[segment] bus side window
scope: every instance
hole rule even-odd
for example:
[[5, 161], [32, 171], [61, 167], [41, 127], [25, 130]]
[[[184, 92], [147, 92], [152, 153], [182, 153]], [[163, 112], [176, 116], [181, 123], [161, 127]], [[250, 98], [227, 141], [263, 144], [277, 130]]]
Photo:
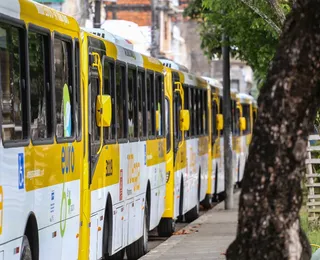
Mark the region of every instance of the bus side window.
[[147, 112], [148, 132], [148, 136], [155, 136], [156, 133], [155, 128], [155, 99], [154, 80], [154, 73], [150, 71], [147, 74]]
[[116, 70], [116, 101], [117, 133], [117, 139], [123, 139], [127, 137], [127, 126], [126, 113], [127, 115], [126, 108], [126, 103], [127, 97], [126, 99], [125, 82], [126, 78], [125, 71], [125, 67], [122, 65], [118, 65], [117, 63]]
[[[223, 115], [223, 99], [221, 96], [219, 99], [219, 113]], [[220, 136], [223, 136], [223, 130], [224, 126], [221, 131], [220, 129]]]
[[105, 129], [105, 137], [107, 141], [115, 140], [116, 135], [116, 131], [115, 112], [116, 111], [115, 104], [115, 94], [114, 73], [114, 63], [109, 61], [105, 58], [103, 68], [104, 86], [103, 90], [105, 95], [110, 95], [111, 99], [112, 107], [112, 116], [111, 125]]
[[50, 72], [50, 67], [49, 52], [47, 51], [49, 49], [49, 36], [44, 34], [37, 33], [29, 30], [28, 37], [29, 61], [30, 83], [30, 87], [31, 119], [31, 136], [32, 140], [38, 140], [52, 137], [52, 100]]
[[12, 26], [0, 23], [0, 35], [1, 39], [0, 46], [0, 105], [1, 113], [0, 118], [1, 120], [0, 125], [2, 125], [1, 138], [4, 143], [12, 141], [25, 140], [28, 138], [27, 101], [26, 78], [26, 71], [25, 62], [26, 58], [25, 47], [25, 31]]
[[248, 104], [244, 104], [243, 107], [243, 115], [246, 119], [246, 130], [243, 132], [246, 134], [250, 134], [251, 132], [251, 124], [250, 109], [250, 105]]
[[80, 72], [80, 57], [79, 42], [77, 38], [75, 41], [75, 56], [74, 54], [75, 62], [74, 60], [75, 68], [75, 114], [75, 118], [76, 132], [77, 140], [79, 141], [81, 140], [82, 130], [82, 115], [81, 96], [81, 91]]
[[239, 127], [236, 123], [236, 117], [237, 111], [236, 111], [237, 109], [235, 103], [235, 101], [231, 99], [230, 103], [231, 109], [231, 130], [232, 136], [235, 136], [237, 131], [238, 126]]
[[191, 116], [190, 127], [190, 136], [193, 137], [196, 135], [196, 126], [197, 128], [196, 119], [195, 101], [195, 90], [194, 88], [190, 88], [190, 93], [191, 103], [190, 112]]
[[141, 70], [139, 70], [138, 73], [138, 104], [139, 110], [138, 114], [139, 128], [139, 137], [141, 138], [145, 138], [147, 135], [147, 116], [146, 112], [147, 110], [146, 97], [146, 93], [145, 76], [145, 72]]
[[[91, 91], [89, 93], [89, 97], [91, 100], [91, 110], [91, 120], [89, 121], [91, 125], [91, 129], [89, 129], [89, 131], [92, 137], [93, 144], [101, 143], [100, 142], [100, 129], [97, 125], [96, 120], [95, 110], [96, 104], [96, 98], [98, 94], [99, 96], [99, 80], [97, 76], [92, 76], [90, 79], [90, 87]], [[94, 154], [98, 151], [98, 147], [94, 147], [93, 151], [92, 149], [92, 154]]]
[[204, 119], [203, 126], [203, 132], [206, 136], [208, 133], [208, 109], [207, 94], [207, 90], [204, 90], [203, 93], [203, 100], [202, 104], [203, 108], [203, 121]]
[[202, 117], [203, 119], [202, 115], [201, 102], [202, 97], [201, 99], [202, 90], [198, 89], [196, 90], [197, 94], [197, 99], [196, 97], [197, 105], [196, 103], [197, 109], [197, 117], [196, 117], [198, 121], [197, 123], [198, 129], [197, 134], [198, 136], [202, 134]]
[[164, 123], [165, 125], [164, 116], [164, 108], [163, 110], [164, 102], [164, 82], [163, 75], [157, 73], [156, 76], [156, 84], [155, 88], [156, 96], [156, 110], [159, 111], [159, 121], [160, 119], [159, 126], [159, 131], [157, 131], [157, 136], [163, 136], [164, 134]]
[[182, 108], [180, 93], [174, 92], [174, 115], [173, 120], [175, 125], [174, 130], [174, 141], [175, 151], [177, 151], [179, 142], [182, 140], [182, 133], [180, 129], [180, 111]]
[[[190, 109], [189, 100], [189, 87], [187, 85], [183, 84], [184, 94], [184, 108], [182, 108], [188, 110]], [[190, 132], [190, 129], [189, 131], [185, 131], [185, 137], [188, 137]]]
[[137, 105], [136, 103], [137, 101], [137, 91], [136, 82], [137, 82], [136, 69], [129, 66], [128, 71], [128, 85], [127, 83], [128, 89], [128, 123], [129, 135], [129, 139], [136, 138], [138, 137], [138, 126], [136, 109]]
[[55, 38], [54, 41], [54, 52], [55, 84], [55, 88], [56, 124], [56, 134], [57, 138], [67, 138], [73, 136], [75, 131], [74, 126], [74, 118], [73, 114], [74, 108], [73, 100], [71, 97], [73, 96], [72, 81], [72, 53], [71, 42], [66, 41]]
[[212, 101], [212, 109], [211, 107], [212, 112], [212, 116], [211, 120], [212, 126], [212, 143], [213, 145], [217, 137], [217, 130], [216, 117], [218, 109], [216, 101], [214, 101], [216, 100]]
[[167, 147], [167, 151], [168, 153], [171, 149], [171, 139], [170, 130], [171, 124], [170, 107], [170, 103], [168, 99], [166, 97], [165, 100], [165, 113], [166, 121], [165, 125], [166, 129], [166, 135]]

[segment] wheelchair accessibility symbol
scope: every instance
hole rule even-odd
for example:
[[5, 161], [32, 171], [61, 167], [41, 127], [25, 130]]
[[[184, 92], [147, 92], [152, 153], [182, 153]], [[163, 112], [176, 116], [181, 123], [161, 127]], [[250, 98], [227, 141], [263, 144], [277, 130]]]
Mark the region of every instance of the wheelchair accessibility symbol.
[[19, 181], [18, 185], [19, 189], [24, 189], [24, 157], [23, 153], [19, 153], [18, 156], [18, 177]]

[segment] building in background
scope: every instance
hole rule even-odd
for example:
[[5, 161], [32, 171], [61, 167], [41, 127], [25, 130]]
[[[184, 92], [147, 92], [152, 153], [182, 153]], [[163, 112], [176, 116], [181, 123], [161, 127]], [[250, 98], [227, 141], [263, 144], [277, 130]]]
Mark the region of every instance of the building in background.
[[[105, 0], [101, 2], [101, 28], [119, 36], [125, 38], [134, 44], [134, 50], [147, 55], [151, 55], [157, 57], [165, 57], [185, 66], [196, 75], [201, 76], [213, 77], [222, 82], [222, 60], [211, 59], [205, 56], [200, 46], [201, 42], [199, 31], [199, 26], [197, 22], [183, 17], [183, 11], [191, 0]], [[100, 2], [95, 0], [37, 0], [37, 1], [73, 16], [78, 20], [81, 26], [89, 27], [93, 27], [94, 8], [94, 4]], [[256, 85], [253, 79], [253, 74], [252, 69], [243, 62], [233, 59], [231, 61], [231, 87], [238, 89], [239, 91], [248, 93], [256, 91]]]

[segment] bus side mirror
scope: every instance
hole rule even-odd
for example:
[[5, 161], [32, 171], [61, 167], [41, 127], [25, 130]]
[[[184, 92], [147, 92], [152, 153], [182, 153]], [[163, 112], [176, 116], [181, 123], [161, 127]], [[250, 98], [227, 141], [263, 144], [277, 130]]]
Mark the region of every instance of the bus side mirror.
[[96, 99], [96, 118], [97, 126], [100, 127], [109, 127], [111, 124], [112, 112], [111, 99], [110, 95], [98, 95]]
[[224, 122], [223, 118], [223, 115], [221, 114], [217, 114], [216, 117], [216, 127], [218, 131], [224, 130], [223, 129]]
[[156, 112], [156, 131], [158, 132], [160, 128], [160, 112], [158, 109]]
[[246, 130], [246, 121], [245, 117], [240, 117], [239, 124], [240, 122], [240, 130], [242, 131]]
[[180, 110], [180, 130], [183, 131], [188, 131], [190, 127], [190, 119], [189, 110]]

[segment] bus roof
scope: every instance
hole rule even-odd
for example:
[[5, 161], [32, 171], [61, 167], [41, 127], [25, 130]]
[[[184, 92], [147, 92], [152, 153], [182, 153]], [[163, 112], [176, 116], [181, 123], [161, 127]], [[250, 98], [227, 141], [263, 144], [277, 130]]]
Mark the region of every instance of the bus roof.
[[240, 102], [240, 103], [244, 103], [249, 104], [253, 103], [254, 98], [250, 95], [244, 93], [240, 93], [237, 95]]
[[221, 89], [223, 88], [222, 84], [216, 79], [203, 76], [202, 78], [207, 81], [208, 84], [212, 87], [218, 88]]
[[106, 48], [106, 54], [107, 56], [119, 61], [126, 62], [133, 65], [156, 71], [162, 73], [163, 71], [163, 67], [162, 63], [158, 60], [154, 58], [147, 56], [146, 56], [131, 49], [126, 48], [95, 34], [90, 33], [86, 30], [81, 29], [83, 34], [87, 37], [92, 38], [104, 43], [104, 47]]
[[[56, 10], [31, 0], [7, 0], [5, 1], [0, 1], [0, 13], [1, 13], [11, 18], [22, 20], [26, 22], [31, 22], [37, 25], [54, 30], [54, 28], [63, 28], [63, 30], [79, 31], [79, 26], [77, 22], [74, 18]], [[51, 25], [51, 27], [46, 25]]]

